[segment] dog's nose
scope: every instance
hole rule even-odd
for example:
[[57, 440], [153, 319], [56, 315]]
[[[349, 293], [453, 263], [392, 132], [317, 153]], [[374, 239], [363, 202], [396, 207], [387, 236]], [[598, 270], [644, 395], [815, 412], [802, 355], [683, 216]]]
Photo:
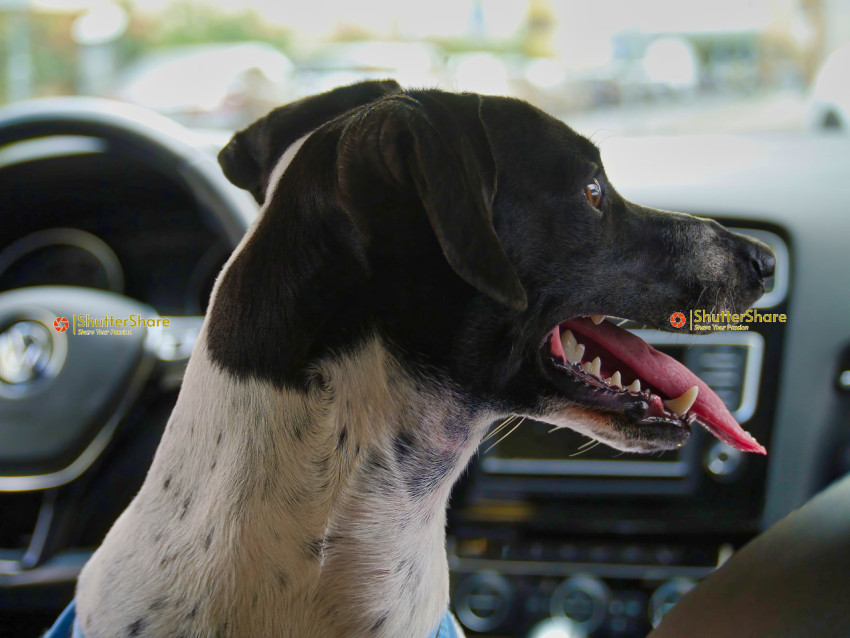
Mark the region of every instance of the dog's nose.
[[757, 277], [763, 281], [773, 275], [776, 261], [775, 255], [770, 247], [763, 243], [756, 240], [749, 240], [747, 243], [747, 255]]

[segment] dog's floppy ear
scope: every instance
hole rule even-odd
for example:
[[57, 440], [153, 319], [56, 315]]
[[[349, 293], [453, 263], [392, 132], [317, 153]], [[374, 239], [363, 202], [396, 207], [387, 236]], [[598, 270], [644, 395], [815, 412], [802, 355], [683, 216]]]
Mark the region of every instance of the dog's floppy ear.
[[[366, 116], [373, 126], [358, 127], [358, 132], [371, 131], [370, 139], [341, 145], [358, 153], [364, 152], [363, 143], [374, 146], [375, 135], [381, 162], [395, 181], [415, 191], [424, 209], [447, 262], [462, 279], [491, 298], [516, 310], [525, 310], [528, 304], [526, 293], [496, 233], [493, 222], [492, 203], [496, 187], [496, 168], [485, 129], [480, 117], [480, 96], [473, 94], [451, 95], [452, 105], [445, 104], [440, 96], [422, 92], [414, 98], [402, 96], [386, 99], [372, 107]], [[458, 107], [459, 118], [450, 106]]]
[[265, 116], [234, 136], [218, 155], [218, 160], [226, 177], [236, 185], [251, 192], [258, 203], [263, 204], [270, 174], [276, 162], [290, 145], [299, 138], [345, 112], [373, 101], [389, 94], [401, 92], [401, 87], [393, 80], [364, 81], [306, 98], [275, 109]]

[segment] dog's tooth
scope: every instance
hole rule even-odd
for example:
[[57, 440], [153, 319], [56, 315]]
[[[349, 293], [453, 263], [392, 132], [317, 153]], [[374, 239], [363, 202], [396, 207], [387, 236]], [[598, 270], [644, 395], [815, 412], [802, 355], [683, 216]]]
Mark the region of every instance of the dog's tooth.
[[639, 380], [635, 379], [626, 389], [630, 391], [630, 392], [637, 393], [641, 391], [641, 385]]
[[663, 401], [664, 405], [670, 410], [680, 416], [684, 416], [693, 405], [697, 398], [699, 390], [698, 386], [693, 386], [686, 391], [681, 395], [675, 399]]
[[574, 359], [570, 362], [578, 363], [582, 360], [585, 350], [585, 346], [582, 344], [577, 344], [573, 354], [574, 354]]
[[591, 363], [591, 368], [590, 372], [595, 376], [599, 377], [601, 374], [601, 360], [598, 356], [593, 359]]
[[588, 374], [592, 374], [591, 369], [592, 371], [592, 367], [590, 362], [585, 362], [581, 364], [581, 365], [584, 371], [588, 373]]
[[590, 315], [590, 317], [594, 324], [597, 325], [601, 324], [606, 318], [608, 316], [601, 314], [593, 314], [595, 315]]
[[581, 360], [581, 355], [578, 351], [578, 344], [573, 334], [570, 330], [565, 330], [561, 335], [561, 341], [565, 354], [567, 362], [574, 363]]
[[581, 359], [584, 355], [584, 346], [579, 343], [576, 343], [572, 350], [567, 350], [566, 346], [564, 347], [564, 351], [567, 355], [567, 360], [571, 363], [581, 363]]
[[571, 330], [567, 329], [562, 332], [560, 337], [562, 345], [564, 349], [568, 354], [575, 349], [577, 342]]
[[621, 374], [619, 371], [615, 371], [610, 379], [610, 384], [615, 386], [619, 388], [623, 388], [622, 383]]

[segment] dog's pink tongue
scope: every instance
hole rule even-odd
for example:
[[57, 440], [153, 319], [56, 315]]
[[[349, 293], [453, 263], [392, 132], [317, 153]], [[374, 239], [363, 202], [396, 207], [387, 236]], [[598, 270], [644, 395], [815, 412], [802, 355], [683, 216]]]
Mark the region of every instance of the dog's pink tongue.
[[690, 410], [704, 426], [720, 440], [742, 451], [766, 454], [765, 448], [740, 426], [714, 391], [686, 367], [675, 359], [654, 349], [647, 343], [635, 335], [606, 321], [597, 326], [590, 319], [573, 319], [562, 324], [562, 328], [568, 329], [597, 343], [633, 370], [637, 375], [669, 398], [677, 397], [695, 385], [699, 388], [698, 398]]

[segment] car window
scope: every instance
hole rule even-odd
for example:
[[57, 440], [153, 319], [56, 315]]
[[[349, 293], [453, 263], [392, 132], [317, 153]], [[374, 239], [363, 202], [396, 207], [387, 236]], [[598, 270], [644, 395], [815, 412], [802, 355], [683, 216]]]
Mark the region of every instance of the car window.
[[429, 86], [512, 95], [528, 100], [568, 121], [587, 135], [770, 132], [808, 133], [846, 129], [850, 120], [850, 89], [844, 80], [850, 72], [850, 28], [841, 13], [842, 3], [811, 0], [720, 0], [710, 3], [675, 0], [645, 0], [637, 4], [619, 0], [498, 3], [478, 0], [401, 3], [386, 1], [293, 3], [268, 0], [154, 0], [118, 2], [107, 0], [8, 0], [0, 4], [5, 63], [0, 70], [0, 102], [14, 102], [28, 97], [67, 94], [98, 95], [143, 105], [194, 128], [231, 130], [242, 127], [277, 104], [364, 78], [393, 77], [408, 86]]

